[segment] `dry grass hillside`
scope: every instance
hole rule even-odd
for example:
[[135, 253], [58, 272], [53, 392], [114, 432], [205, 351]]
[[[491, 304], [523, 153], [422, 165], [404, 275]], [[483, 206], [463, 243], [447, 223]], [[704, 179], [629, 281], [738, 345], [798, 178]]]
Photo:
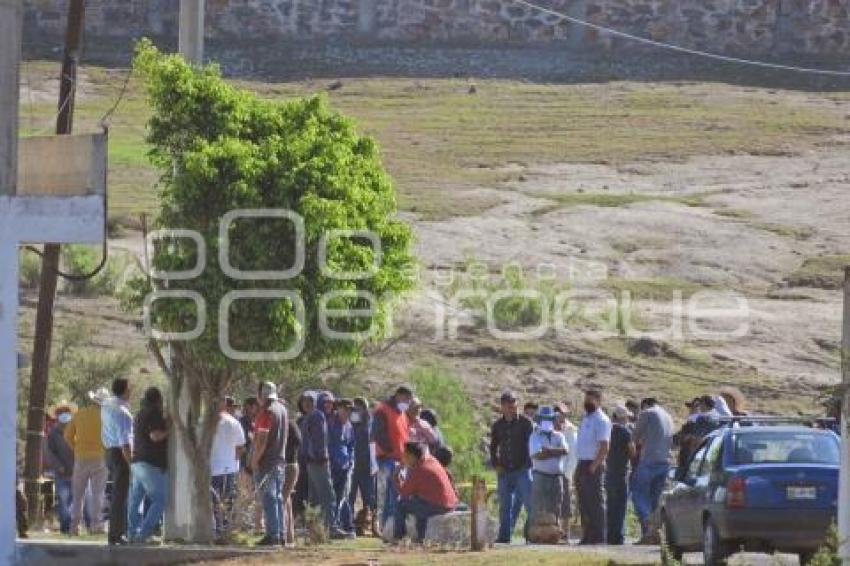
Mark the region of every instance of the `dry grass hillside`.
[[[534, 399], [577, 401], [581, 386], [602, 386], [610, 399], [655, 395], [681, 412], [683, 400], [726, 384], [742, 388], [756, 410], [816, 414], [818, 388], [839, 379], [840, 268], [850, 260], [850, 95], [746, 88], [714, 83], [630, 83], [554, 85], [502, 80], [363, 78], [338, 82], [238, 83], [271, 99], [325, 91], [334, 106], [347, 113], [381, 142], [387, 167], [397, 183], [403, 216], [416, 229], [422, 287], [397, 314], [396, 338], [374, 350], [359, 367], [329, 372], [330, 381], [349, 390], [364, 384], [376, 395], [417, 367], [437, 367], [457, 375], [476, 404], [489, 408], [500, 390], [509, 386]], [[110, 124], [110, 213], [114, 229], [113, 249], [139, 250], [138, 213], [154, 210], [156, 174], [146, 161], [143, 134], [148, 111], [133, 79]], [[57, 306], [59, 328], [91, 323], [90, 347], [99, 351], [131, 350], [139, 353], [136, 367], [153, 373], [134, 320], [119, 313], [115, 300], [107, 296], [80, 298], [62, 295]], [[55, 109], [57, 63], [34, 61], [22, 68], [21, 125], [25, 134], [50, 130]], [[77, 131], [92, 130], [120, 92], [127, 71], [83, 66], [77, 88]], [[486, 328], [486, 296], [521, 288], [553, 301], [567, 291], [596, 291], [596, 300], [568, 300], [566, 310], [543, 309], [520, 297], [491, 303], [492, 317], [502, 331], [537, 324], [544, 317], [564, 328], [529, 339], [504, 339]], [[683, 326], [682, 332], [641, 342], [624, 335], [629, 323], [644, 331]], [[687, 313], [689, 306], [728, 308], [743, 301], [747, 309], [729, 320], [704, 312]], [[24, 342], [30, 343], [34, 291], [27, 291], [22, 327]], [[459, 290], [483, 290], [485, 298], [458, 298]], [[730, 338], [743, 323], [747, 331]]]

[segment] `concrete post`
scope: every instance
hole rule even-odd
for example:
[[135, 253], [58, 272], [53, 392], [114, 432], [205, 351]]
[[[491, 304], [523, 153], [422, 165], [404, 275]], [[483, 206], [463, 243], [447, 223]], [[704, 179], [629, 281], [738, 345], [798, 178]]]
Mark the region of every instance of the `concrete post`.
[[15, 193], [16, 181], [18, 122], [19, 70], [21, 43], [21, 19], [22, 15], [21, 0], [0, 0], [0, 195]]
[[843, 309], [842, 343], [841, 350], [842, 389], [841, 432], [842, 441], [841, 448], [841, 463], [839, 483], [838, 512], [838, 530], [839, 554], [842, 559], [842, 564], [850, 564], [850, 427], [850, 372], [850, 265], [845, 270]]
[[[17, 415], [17, 331], [18, 277], [17, 240], [10, 234], [5, 233], [9, 228], [0, 226], [0, 286], [0, 565], [10, 566], [16, 563], [16, 518], [15, 511]], [[17, 162], [19, 71], [22, 9], [20, 0], [0, 0], [0, 195], [14, 195], [16, 191]]]
[[179, 52], [190, 62], [196, 64], [203, 64], [204, 36], [205, 0], [180, 0], [179, 23]]
[[[178, 436], [172, 427], [169, 443], [169, 478], [171, 495], [165, 514], [165, 540], [193, 540], [192, 517], [197, 511], [194, 504], [193, 475], [191, 471], [192, 464], [187, 447], [182, 445], [183, 439]], [[180, 0], [179, 33], [179, 51], [187, 61], [197, 65], [203, 64], [205, 0]], [[191, 412], [191, 397], [183, 379], [183, 385], [178, 392], [172, 391], [169, 397], [171, 406], [169, 411], [177, 418], [185, 419]], [[190, 416], [190, 427], [194, 420]]]
[[17, 255], [17, 240], [10, 234], [0, 233], [0, 264], [3, 268], [0, 278], [0, 565], [10, 566], [16, 563], [16, 524], [15, 501], [16, 477], [16, 440], [18, 436], [16, 427], [17, 411], [17, 351], [18, 260]]

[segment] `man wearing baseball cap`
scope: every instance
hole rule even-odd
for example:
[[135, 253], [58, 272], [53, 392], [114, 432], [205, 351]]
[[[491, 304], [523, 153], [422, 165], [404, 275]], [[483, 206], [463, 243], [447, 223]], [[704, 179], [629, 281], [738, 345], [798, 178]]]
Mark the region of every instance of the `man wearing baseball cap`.
[[252, 458], [252, 465], [257, 483], [262, 494], [262, 500], [265, 523], [265, 536], [256, 544], [265, 546], [282, 545], [286, 528], [283, 500], [281, 496], [284, 480], [285, 454], [288, 428], [288, 416], [284, 405], [278, 400], [277, 387], [271, 381], [260, 384], [258, 395], [260, 402], [264, 409], [258, 417], [255, 426], [254, 452]]
[[516, 395], [511, 391], [504, 391], [500, 398], [501, 417], [491, 426], [491, 438], [489, 451], [491, 464], [497, 473], [497, 488], [500, 512], [500, 523], [497, 542], [509, 544], [522, 504], [526, 507], [527, 514], [530, 515], [531, 497], [531, 459], [529, 453], [529, 439], [534, 429], [534, 424], [524, 415], [518, 414]]

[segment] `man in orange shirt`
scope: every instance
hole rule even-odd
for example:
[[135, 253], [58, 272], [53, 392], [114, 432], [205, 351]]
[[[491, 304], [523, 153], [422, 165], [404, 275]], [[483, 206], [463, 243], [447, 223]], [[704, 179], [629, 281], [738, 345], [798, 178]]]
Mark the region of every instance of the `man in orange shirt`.
[[425, 533], [428, 519], [433, 516], [451, 512], [456, 507], [458, 500], [453, 486], [445, 470], [438, 460], [431, 455], [423, 445], [409, 441], [405, 445], [402, 457], [406, 474], [404, 480], [401, 479], [401, 467], [394, 472], [393, 482], [400, 496], [396, 506], [394, 522], [394, 538], [398, 540], [406, 536], [406, 520], [408, 515], [413, 515], [416, 521], [417, 540], [421, 540]]
[[404, 385], [399, 385], [392, 397], [377, 406], [372, 419], [371, 442], [375, 443], [378, 468], [378, 486], [377, 491], [379, 506], [381, 510], [381, 527], [389, 518], [394, 516], [397, 496], [392, 476], [402, 458], [402, 453], [409, 436], [410, 426], [406, 413], [409, 407], [413, 392], [411, 387]]

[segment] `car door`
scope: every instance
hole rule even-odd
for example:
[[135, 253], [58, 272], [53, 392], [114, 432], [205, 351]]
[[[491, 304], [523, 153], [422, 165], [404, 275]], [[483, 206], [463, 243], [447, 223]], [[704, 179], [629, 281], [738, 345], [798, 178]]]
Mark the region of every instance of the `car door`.
[[689, 509], [687, 516], [689, 532], [693, 533], [698, 539], [702, 541], [703, 525], [703, 512], [712, 505], [716, 484], [717, 474], [712, 473], [717, 469], [722, 453], [723, 435], [718, 435], [709, 438], [704, 444], [705, 456], [696, 474], [690, 494]]
[[711, 440], [706, 440], [698, 448], [689, 464], [687, 473], [684, 479], [686, 486], [680, 499], [681, 509], [679, 514], [680, 520], [679, 532], [682, 540], [690, 544], [702, 541], [702, 529], [701, 520], [703, 508], [701, 504], [705, 493], [705, 489], [708, 482], [704, 470], [705, 456]]
[[694, 453], [688, 463], [685, 474], [676, 483], [673, 489], [674, 503], [669, 515], [675, 530], [677, 542], [681, 545], [689, 545], [697, 543], [701, 538], [701, 533], [695, 533], [692, 526], [693, 504], [695, 497], [694, 493], [699, 473], [706, 451], [706, 446], [704, 442]]

